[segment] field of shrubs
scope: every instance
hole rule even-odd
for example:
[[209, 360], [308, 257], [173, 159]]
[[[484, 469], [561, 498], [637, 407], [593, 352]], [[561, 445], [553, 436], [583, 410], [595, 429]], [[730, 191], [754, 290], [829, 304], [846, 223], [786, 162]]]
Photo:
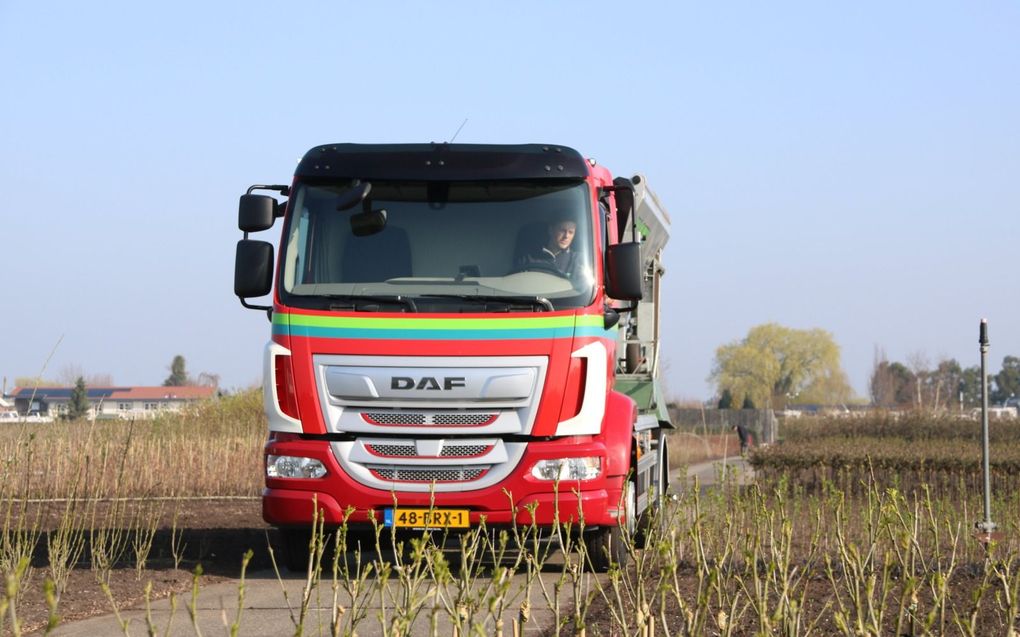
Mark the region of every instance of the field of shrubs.
[[[533, 608], [520, 600], [538, 597], [551, 620], [545, 635], [793, 636], [1016, 635], [1020, 620], [1020, 492], [1017, 487], [1017, 449], [1007, 423], [993, 423], [994, 517], [1004, 532], [989, 543], [971, 531], [981, 513], [979, 428], [975, 422], [935, 416], [792, 420], [780, 426], [780, 444], [754, 450], [750, 459], [757, 473], [756, 484], [742, 487], [722, 473], [713, 488], [677, 479], [661, 517], [649, 522], [642, 550], [628, 540], [629, 565], [598, 576], [586, 568], [586, 547], [564, 531], [540, 546], [535, 528], [493, 534], [474, 528], [452, 553], [429, 535], [389, 551], [348, 554], [344, 529], [315, 535], [305, 589], [293, 612], [294, 634], [445, 634], [438, 626], [452, 626], [458, 635], [520, 634], [534, 631]], [[184, 586], [162, 593], [183, 597], [180, 622], [202, 633], [187, 609], [187, 588], [200, 586], [203, 562], [184, 559], [176, 515], [197, 498], [216, 496], [254, 498], [261, 486], [260, 451], [265, 430], [257, 393], [207, 403], [193, 412], [136, 423], [64, 423], [0, 430], [2, 528], [0, 532], [0, 633], [49, 632], [61, 623], [72, 594], [91, 587], [106, 612], [151, 601], [152, 582], [173, 573]], [[224, 608], [230, 634], [242, 634], [243, 579], [236, 608]], [[227, 577], [241, 577], [252, 556], [214, 565]], [[248, 534], [239, 550], [267, 551], [266, 537]], [[130, 603], [118, 595], [117, 582], [145, 591]], [[318, 599], [332, 600], [332, 612], [312, 614], [307, 605]], [[690, 443], [731, 452], [723, 439]], [[141, 632], [164, 635], [169, 627], [149, 623]], [[679, 446], [692, 436], [678, 433], [671, 444]], [[382, 600], [382, 612], [369, 611], [373, 600]], [[124, 634], [139, 634], [139, 627], [124, 626]], [[540, 574], [556, 576], [552, 587]]]
[[[980, 494], [982, 476], [979, 470], [982, 456], [981, 423], [967, 418], [922, 413], [904, 414], [879, 413], [856, 418], [814, 418], [788, 419], [781, 425], [781, 443], [755, 451], [750, 460], [763, 484], [774, 484], [781, 476], [807, 490], [817, 490], [828, 484], [849, 493], [857, 492], [866, 476], [877, 485], [909, 492], [925, 487], [937, 495], [959, 496], [964, 499]], [[1020, 422], [1005, 419], [990, 422], [990, 465], [994, 490], [1003, 494], [1020, 492]]]

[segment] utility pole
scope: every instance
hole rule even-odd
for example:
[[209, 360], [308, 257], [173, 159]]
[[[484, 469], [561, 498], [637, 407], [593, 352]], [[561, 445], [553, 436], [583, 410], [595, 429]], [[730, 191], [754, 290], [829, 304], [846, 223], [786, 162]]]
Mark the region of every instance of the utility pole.
[[990, 539], [997, 526], [991, 519], [991, 489], [990, 480], [988, 399], [987, 356], [989, 348], [987, 319], [982, 319], [980, 323], [979, 340], [981, 363], [982, 427], [983, 459], [984, 513], [984, 520], [975, 525], [979, 532]]

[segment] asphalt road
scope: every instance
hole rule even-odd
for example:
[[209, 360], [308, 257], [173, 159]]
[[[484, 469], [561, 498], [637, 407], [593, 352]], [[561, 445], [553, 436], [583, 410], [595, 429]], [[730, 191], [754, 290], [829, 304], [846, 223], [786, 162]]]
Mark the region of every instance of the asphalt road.
[[724, 459], [692, 465], [687, 472], [687, 478], [688, 484], [692, 484], [695, 477], [702, 488], [709, 487], [716, 485], [724, 475], [730, 480], [740, 485], [746, 485], [753, 481], [754, 472], [745, 459], [738, 456]]
[[[120, 620], [128, 625], [123, 630], [115, 615], [105, 615], [62, 625], [51, 634], [64, 637], [91, 637], [99, 635], [147, 635], [149, 621], [161, 636], [230, 635], [230, 627], [238, 618], [239, 581], [233, 580], [201, 588], [192, 612], [190, 595], [178, 596], [175, 611], [168, 599], [153, 603], [150, 613], [139, 607], [121, 611]], [[542, 592], [543, 586], [552, 600], [555, 587], [562, 582], [563, 555], [553, 554], [543, 572], [530, 577], [524, 574], [515, 575], [507, 582], [496, 582], [490, 577], [479, 577], [470, 589], [470, 595], [483, 600], [491, 599], [499, 587], [505, 587], [503, 613], [490, 612], [484, 602], [475, 617], [484, 634], [496, 634], [496, 615], [502, 616], [505, 636], [513, 635], [512, 623], [518, 619], [523, 601], [529, 600], [530, 616], [522, 634], [540, 634], [554, 625], [555, 616]], [[295, 635], [306, 582], [304, 577], [286, 574], [280, 579], [272, 570], [249, 573], [236, 634], [245, 636]], [[333, 610], [338, 605], [347, 609], [343, 622], [350, 622], [353, 597], [340, 588], [335, 603], [331, 576], [311, 589], [302, 631], [303, 635], [330, 635]], [[357, 625], [357, 633], [363, 637], [392, 634], [384, 629], [390, 625], [393, 616], [382, 616], [382, 608], [393, 609], [406, 590], [391, 577], [384, 589], [384, 595], [374, 595], [360, 603], [366, 609], [363, 621]], [[696, 477], [701, 487], [712, 487], [726, 471], [743, 485], [753, 478], [753, 472], [741, 458], [692, 465], [687, 472], [687, 485]], [[411, 635], [433, 635], [431, 609], [436, 606], [442, 608], [457, 592], [455, 587], [438, 590], [434, 586], [427, 603], [412, 625]], [[436, 613], [436, 635], [453, 635], [454, 631], [447, 610]], [[572, 585], [568, 580], [560, 589], [559, 605], [565, 615], [573, 602]], [[679, 484], [684, 476], [673, 474], [673, 485]]]

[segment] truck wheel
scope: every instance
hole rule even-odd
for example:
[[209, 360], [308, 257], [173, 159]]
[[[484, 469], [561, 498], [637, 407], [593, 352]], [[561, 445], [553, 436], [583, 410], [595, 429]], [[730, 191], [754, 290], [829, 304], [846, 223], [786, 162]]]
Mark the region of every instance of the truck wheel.
[[640, 365], [643, 361], [641, 346], [639, 343], [627, 343], [625, 351], [625, 369], [626, 373], [635, 373]]
[[633, 541], [636, 528], [636, 521], [633, 513], [636, 509], [636, 490], [633, 480], [628, 480], [623, 504], [625, 508], [623, 524], [617, 526], [601, 527], [587, 535], [585, 543], [592, 570], [596, 572], [607, 572], [614, 563], [621, 568], [626, 566], [629, 560], [628, 544]]
[[307, 529], [281, 529], [283, 563], [287, 570], [294, 573], [307, 572], [310, 554], [309, 545], [312, 533]]
[[635, 547], [644, 550], [650, 535], [658, 538], [665, 534], [667, 525], [665, 505], [669, 486], [670, 475], [667, 439], [665, 435], [661, 435], [657, 455], [655, 491], [655, 497], [649, 501], [648, 506], [642, 514], [638, 526], [635, 542]]

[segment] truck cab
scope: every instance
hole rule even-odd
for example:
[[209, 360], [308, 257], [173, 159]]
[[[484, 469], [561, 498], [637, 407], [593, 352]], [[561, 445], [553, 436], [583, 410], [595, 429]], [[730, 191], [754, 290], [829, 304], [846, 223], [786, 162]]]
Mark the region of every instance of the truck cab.
[[[634, 214], [634, 186], [564, 146], [433, 144], [381, 145], [331, 144], [312, 148], [301, 161], [290, 186], [253, 186], [240, 201], [239, 225], [246, 235], [237, 245], [235, 292], [245, 306], [267, 311], [273, 327], [264, 354], [264, 403], [269, 422], [262, 515], [298, 547], [318, 514], [328, 526], [379, 524], [395, 528], [467, 528], [479, 525], [535, 524], [541, 527], [582, 520], [601, 568], [622, 560], [620, 533], [631, 532], [654, 491], [665, 491], [665, 447], [660, 416], [640, 418], [639, 400], [613, 387], [617, 376], [639, 373], [632, 319], [649, 277]], [[272, 244], [247, 237], [268, 228], [283, 218], [278, 260]], [[272, 305], [253, 305], [247, 300], [272, 292]], [[285, 201], [253, 191], [275, 190]], [[629, 220], [633, 241], [623, 241]], [[654, 454], [639, 467], [644, 450]]]

